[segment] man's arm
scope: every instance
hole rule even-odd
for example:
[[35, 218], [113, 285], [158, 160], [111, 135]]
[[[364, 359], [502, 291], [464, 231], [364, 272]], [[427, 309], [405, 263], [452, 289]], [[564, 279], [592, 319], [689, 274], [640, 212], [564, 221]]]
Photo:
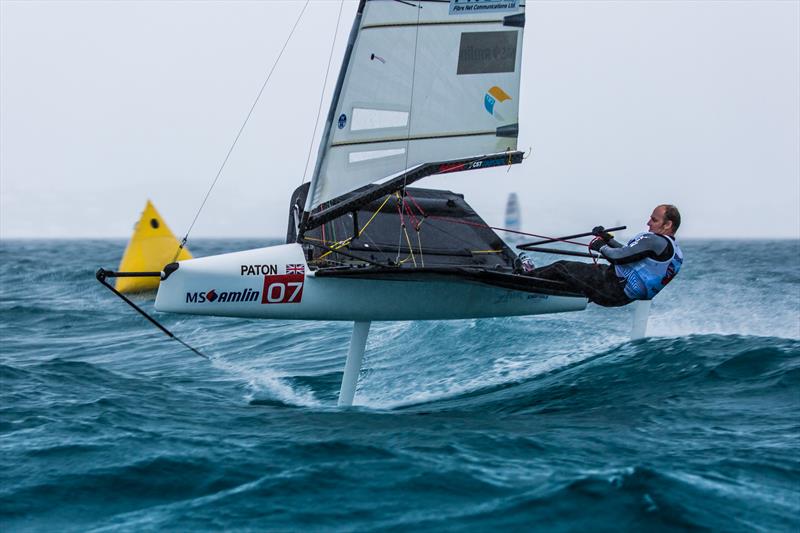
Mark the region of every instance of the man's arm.
[[624, 245], [620, 243], [613, 238], [613, 234], [607, 232], [603, 226], [597, 226], [593, 228], [592, 233], [595, 237], [602, 239], [603, 243], [614, 248], [620, 248]]
[[611, 264], [625, 264], [635, 262], [646, 258], [650, 258], [660, 261], [665, 261], [671, 257], [673, 253], [673, 248], [669, 239], [665, 237], [655, 234], [646, 234], [637, 241], [632, 246], [615, 247], [610, 245], [603, 246], [599, 251]]

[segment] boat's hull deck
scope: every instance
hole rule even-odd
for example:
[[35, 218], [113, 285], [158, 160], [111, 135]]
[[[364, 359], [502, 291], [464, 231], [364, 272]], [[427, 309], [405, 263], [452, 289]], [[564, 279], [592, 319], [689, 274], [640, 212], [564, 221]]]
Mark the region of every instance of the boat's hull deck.
[[586, 307], [586, 299], [569, 293], [558, 292], [541, 280], [513, 274], [476, 269], [454, 268], [385, 269], [376, 267], [323, 269], [312, 270], [305, 260], [302, 245], [295, 243], [185, 261], [162, 282], [156, 299], [156, 309], [160, 311], [232, 317], [320, 320], [414, 320], [455, 319], [525, 315], [580, 310]]

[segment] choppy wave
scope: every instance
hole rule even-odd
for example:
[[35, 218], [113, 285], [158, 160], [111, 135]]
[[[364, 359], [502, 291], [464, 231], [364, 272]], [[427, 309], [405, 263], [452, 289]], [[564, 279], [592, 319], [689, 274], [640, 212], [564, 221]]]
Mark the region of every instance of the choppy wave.
[[[160, 336], [94, 282], [85, 258], [110, 267], [121, 249], [119, 242], [71, 242], [68, 254], [60, 242], [4, 243], [1, 248], [0, 403], [0, 524], [6, 530], [404, 530], [469, 531], [491, 529], [796, 531], [800, 526], [800, 284], [793, 240], [783, 261], [755, 274], [741, 273], [736, 265], [710, 261], [729, 252], [730, 243], [686, 243], [687, 269], [654, 303], [650, 338], [629, 342], [630, 310], [591, 308], [584, 313], [507, 319], [373, 324], [354, 409], [335, 408], [350, 331], [348, 324], [279, 322], [162, 316], [168, 327], [213, 357], [209, 363]], [[246, 247], [241, 243], [214, 242], [206, 252]], [[692, 270], [694, 265], [717, 269], [716, 273]]]

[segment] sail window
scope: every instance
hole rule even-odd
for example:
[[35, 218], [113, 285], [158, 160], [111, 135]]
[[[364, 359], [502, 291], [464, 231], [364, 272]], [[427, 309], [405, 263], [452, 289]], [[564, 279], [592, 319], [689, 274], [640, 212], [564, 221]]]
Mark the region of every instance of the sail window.
[[351, 123], [351, 131], [391, 128], [404, 127], [408, 126], [408, 112], [381, 109], [361, 108], [353, 108]]
[[403, 147], [398, 149], [388, 149], [357, 152], [353, 152], [349, 153], [349, 163], [356, 163], [399, 155], [403, 155], [406, 151]]
[[465, 32], [461, 34], [457, 71], [457, 75], [514, 72], [516, 61], [518, 31], [494, 31], [492, 32]]

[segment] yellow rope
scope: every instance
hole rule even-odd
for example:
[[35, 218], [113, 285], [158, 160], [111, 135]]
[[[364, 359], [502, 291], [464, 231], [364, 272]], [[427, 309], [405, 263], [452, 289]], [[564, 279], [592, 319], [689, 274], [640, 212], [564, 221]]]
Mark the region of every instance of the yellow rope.
[[424, 269], [424, 254], [422, 253], [421, 234], [420, 236], [419, 226], [417, 226], [416, 230], [418, 239], [419, 249], [419, 253], [421, 260], [422, 266]]
[[470, 252], [474, 254], [487, 253], [485, 254], [494, 253], [502, 253], [503, 250], [471, 250]]
[[402, 229], [409, 247], [410, 255], [415, 267], [417, 266], [416, 263], [413, 252], [413, 248], [409, 237], [405, 225], [403, 225]]
[[[331, 249], [316, 259], [319, 260], [350, 244], [352, 240], [352, 236], [344, 240], [332, 243], [330, 247]], [[360, 227], [357, 237], [360, 237], [363, 232], [375, 218], [391, 197], [391, 193], [386, 198], [379, 208], [373, 214], [364, 226]], [[309, 240], [314, 240], [318, 242], [324, 242], [319, 239], [314, 239], [309, 237], [305, 237]]]
[[330, 246], [331, 250], [328, 251], [319, 257], [318, 259], [321, 259], [341, 248], [347, 245], [351, 242], [352, 238], [348, 238], [348, 239], [334, 243]]
[[373, 220], [382, 209], [391, 197], [391, 195], [387, 195], [386, 199], [384, 201], [381, 205], [378, 210], [376, 210], [372, 216], [363, 227], [359, 230], [358, 235], [358, 237], [360, 237], [362, 233], [366, 228]]

